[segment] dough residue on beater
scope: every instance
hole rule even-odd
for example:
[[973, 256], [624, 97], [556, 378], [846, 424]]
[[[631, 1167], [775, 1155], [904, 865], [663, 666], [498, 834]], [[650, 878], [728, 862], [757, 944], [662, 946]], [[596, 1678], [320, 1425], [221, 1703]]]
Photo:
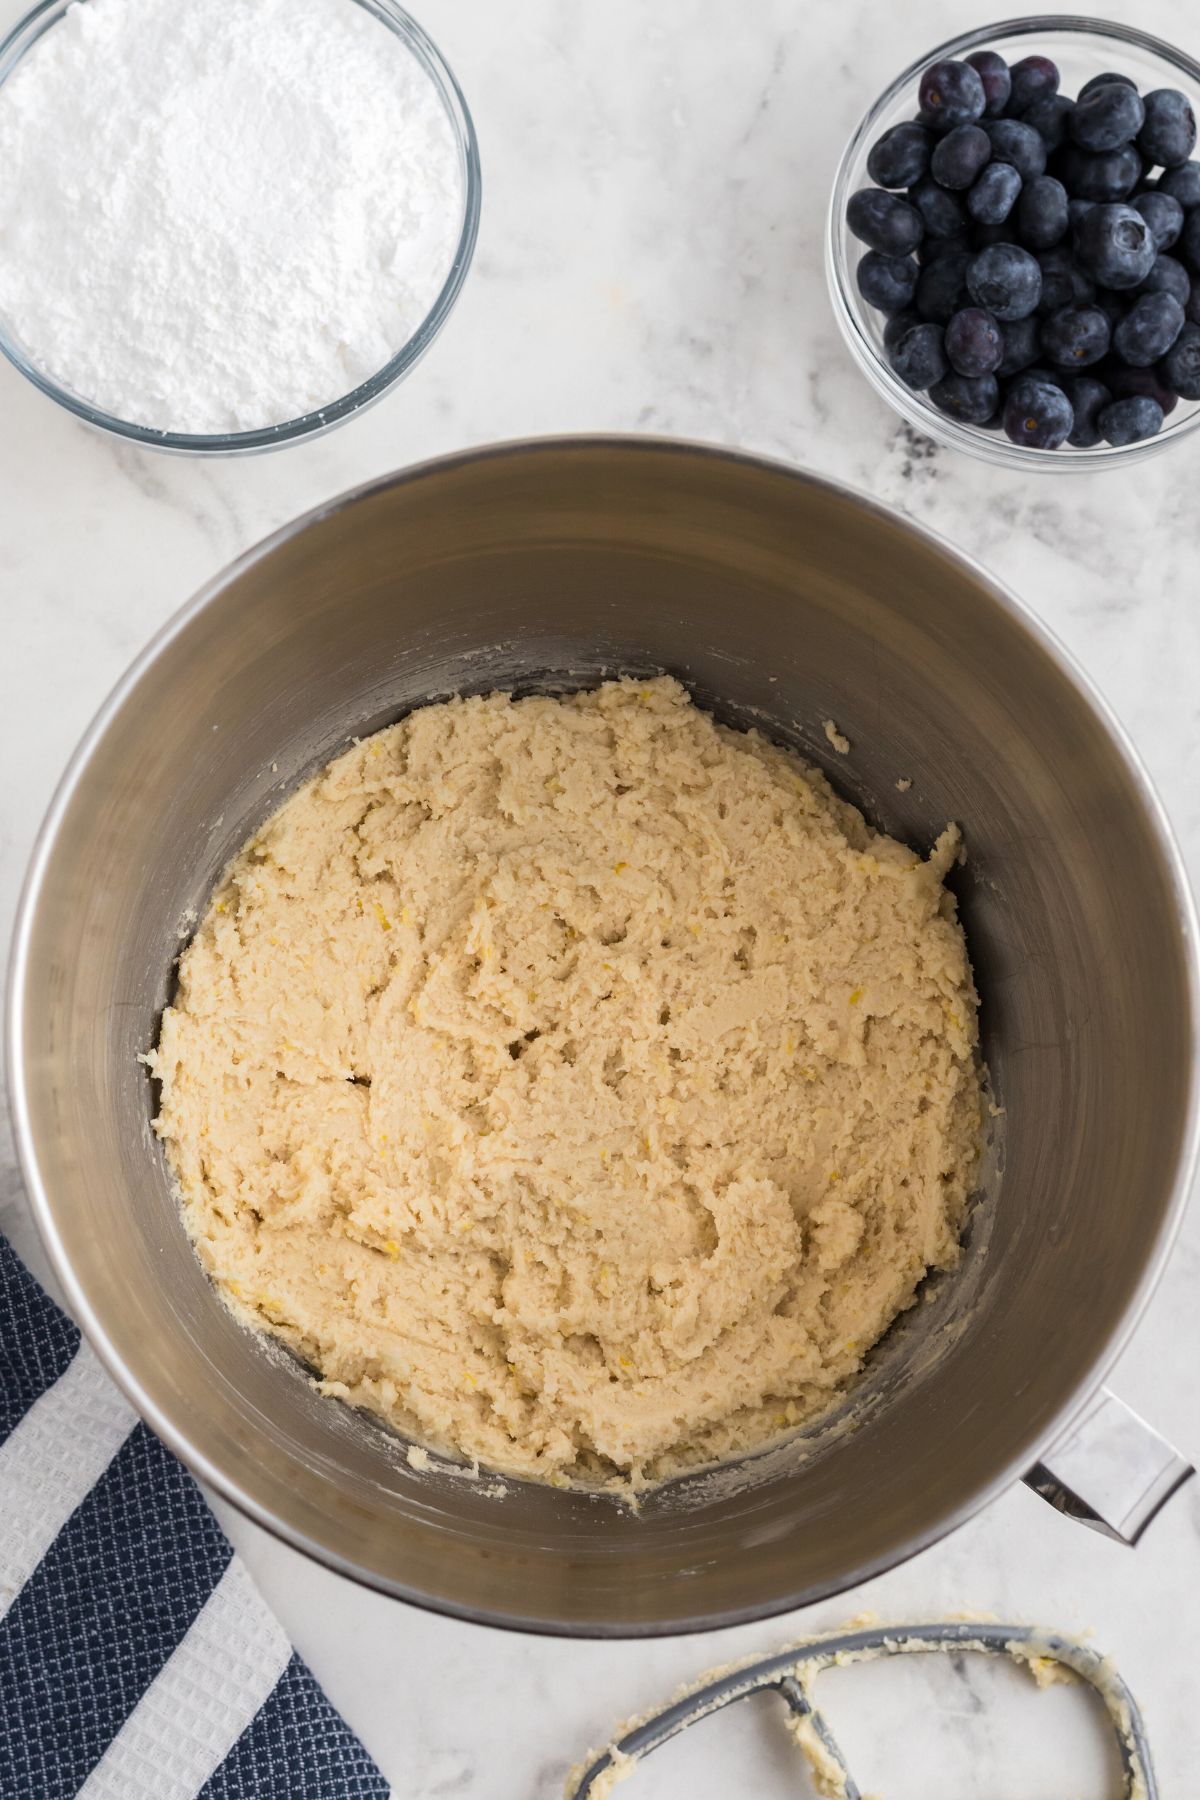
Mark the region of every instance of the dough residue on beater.
[[496, 695], [432, 705], [354, 746], [299, 790], [231, 864], [180, 967], [179, 991], [149, 1062], [162, 1083], [158, 1122], [199, 1256], [232, 1304], [319, 1370], [327, 1391], [374, 1410], [409, 1435], [516, 1474], [629, 1487], [757, 1447], [829, 1406], [930, 1268], [951, 1267], [977, 1163], [982, 1105], [975, 998], [965, 942], [943, 877], [958, 852], [958, 832], [948, 828], [927, 860], [869, 827], [816, 770], [755, 734], [725, 730], [665, 679], [615, 682], [566, 699]]

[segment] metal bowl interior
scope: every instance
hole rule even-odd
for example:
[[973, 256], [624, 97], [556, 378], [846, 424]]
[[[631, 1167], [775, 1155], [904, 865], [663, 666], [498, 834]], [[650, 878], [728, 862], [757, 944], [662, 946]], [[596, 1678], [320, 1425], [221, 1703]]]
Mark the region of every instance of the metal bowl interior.
[[[14, 1120], [37, 1220], [75, 1310], [107, 1364], [155, 1429], [213, 1487], [295, 1545], [383, 1590], [476, 1620], [564, 1633], [633, 1634], [697, 1629], [793, 1607], [861, 1580], [940, 1536], [1027, 1468], [1094, 1388], [1128, 1332], [1168, 1249], [1194, 1135], [1192, 923], [1185, 888], [1153, 797], [1117, 730], [1034, 623], [968, 561], [895, 515], [827, 482], [747, 457], [649, 439], [511, 445], [413, 469], [323, 508], [250, 553], [189, 605], [139, 659], [90, 730], [54, 804], [30, 873], [14, 950], [9, 1018]], [[550, 687], [657, 669], [672, 671], [721, 716], [799, 747], [880, 825], [922, 847], [952, 818], [963, 825], [970, 858], [955, 878], [983, 998], [986, 1055], [1005, 1115], [1002, 1145], [978, 1205], [964, 1262], [883, 1341], [843, 1416], [733, 1472], [680, 1479], [633, 1513], [606, 1499], [508, 1481], [504, 1494], [445, 1465], [410, 1469], [399, 1440], [316, 1392], [297, 1364], [236, 1324], [207, 1282], [184, 1234], [150, 1125], [154, 1096], [138, 1057], [153, 1040], [181, 941], [225, 862], [289, 790], [348, 740], [450, 691]], [[850, 757], [834, 756], [821, 727], [832, 717], [853, 742]]]
[[[379, 401], [416, 366], [445, 324], [459, 296], [472, 261], [479, 227], [482, 193], [479, 151], [473, 120], [455, 76], [431, 39], [395, 0], [354, 0], [403, 42], [431, 79], [448, 117], [457, 146], [461, 186], [459, 233], [451, 265], [429, 312], [405, 344], [367, 381], [312, 412], [282, 423], [226, 433], [197, 433], [158, 429], [119, 418], [66, 387], [37, 365], [0, 314], [0, 353], [42, 393], [91, 426], [148, 448], [186, 454], [229, 455], [283, 448], [298, 440], [322, 435]], [[77, 0], [41, 0], [0, 42], [0, 86], [42, 37]]]
[[1061, 473], [1113, 468], [1157, 454], [1185, 438], [1200, 425], [1200, 403], [1181, 401], [1157, 436], [1124, 447], [1101, 444], [1089, 449], [1036, 450], [1010, 443], [1003, 432], [962, 424], [938, 411], [926, 394], [910, 390], [891, 370], [883, 342], [884, 317], [867, 305], [859, 294], [854, 272], [865, 247], [852, 236], [846, 223], [846, 205], [852, 193], [871, 184], [866, 165], [870, 149], [887, 128], [916, 116], [918, 79], [928, 64], [943, 58], [961, 59], [976, 49], [993, 48], [1011, 62], [1034, 51], [1050, 55], [1062, 70], [1062, 91], [1072, 95], [1093, 76], [1108, 68], [1129, 75], [1143, 92], [1170, 86], [1184, 91], [1200, 116], [1200, 63], [1176, 48], [1131, 26], [1067, 15], [1034, 15], [975, 28], [931, 49], [898, 75], [860, 123], [843, 154], [834, 182], [826, 233], [826, 272], [834, 311], [848, 348], [875, 390], [912, 425], [931, 438], [1000, 466]]

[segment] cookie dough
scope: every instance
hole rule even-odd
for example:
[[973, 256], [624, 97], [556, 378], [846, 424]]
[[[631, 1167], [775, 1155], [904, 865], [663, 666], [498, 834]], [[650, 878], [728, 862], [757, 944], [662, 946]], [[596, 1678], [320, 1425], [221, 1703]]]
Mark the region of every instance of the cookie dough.
[[520, 1476], [634, 1487], [757, 1447], [829, 1405], [930, 1269], [950, 1267], [978, 1159], [982, 1102], [972, 970], [944, 875], [959, 849], [951, 827], [927, 860], [871, 828], [811, 767], [757, 735], [725, 730], [666, 679], [614, 682], [567, 699], [494, 695], [432, 705], [353, 747], [297, 792], [230, 866], [179, 968], [179, 990], [148, 1061], [162, 1086], [158, 1125], [199, 1257], [231, 1304], [317, 1370], [326, 1391], [377, 1412], [406, 1434]]

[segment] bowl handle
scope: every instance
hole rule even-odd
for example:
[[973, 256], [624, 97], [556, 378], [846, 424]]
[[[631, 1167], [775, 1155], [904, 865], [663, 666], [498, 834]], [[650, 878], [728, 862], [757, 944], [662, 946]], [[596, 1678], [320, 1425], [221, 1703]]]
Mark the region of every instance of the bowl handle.
[[1125, 1545], [1134, 1546], [1152, 1519], [1194, 1472], [1192, 1465], [1135, 1412], [1108, 1389], [1101, 1389], [1084, 1414], [1024, 1477], [1025, 1483], [1061, 1512]]

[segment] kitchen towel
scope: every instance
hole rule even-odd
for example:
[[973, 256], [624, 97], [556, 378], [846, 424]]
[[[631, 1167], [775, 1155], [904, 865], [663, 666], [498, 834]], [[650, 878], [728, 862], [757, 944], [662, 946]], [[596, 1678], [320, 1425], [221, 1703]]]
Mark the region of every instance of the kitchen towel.
[[385, 1800], [390, 1787], [288, 1642], [189, 1474], [144, 1425], [112, 1384], [74, 1324], [52, 1302], [0, 1237], [0, 1800]]

